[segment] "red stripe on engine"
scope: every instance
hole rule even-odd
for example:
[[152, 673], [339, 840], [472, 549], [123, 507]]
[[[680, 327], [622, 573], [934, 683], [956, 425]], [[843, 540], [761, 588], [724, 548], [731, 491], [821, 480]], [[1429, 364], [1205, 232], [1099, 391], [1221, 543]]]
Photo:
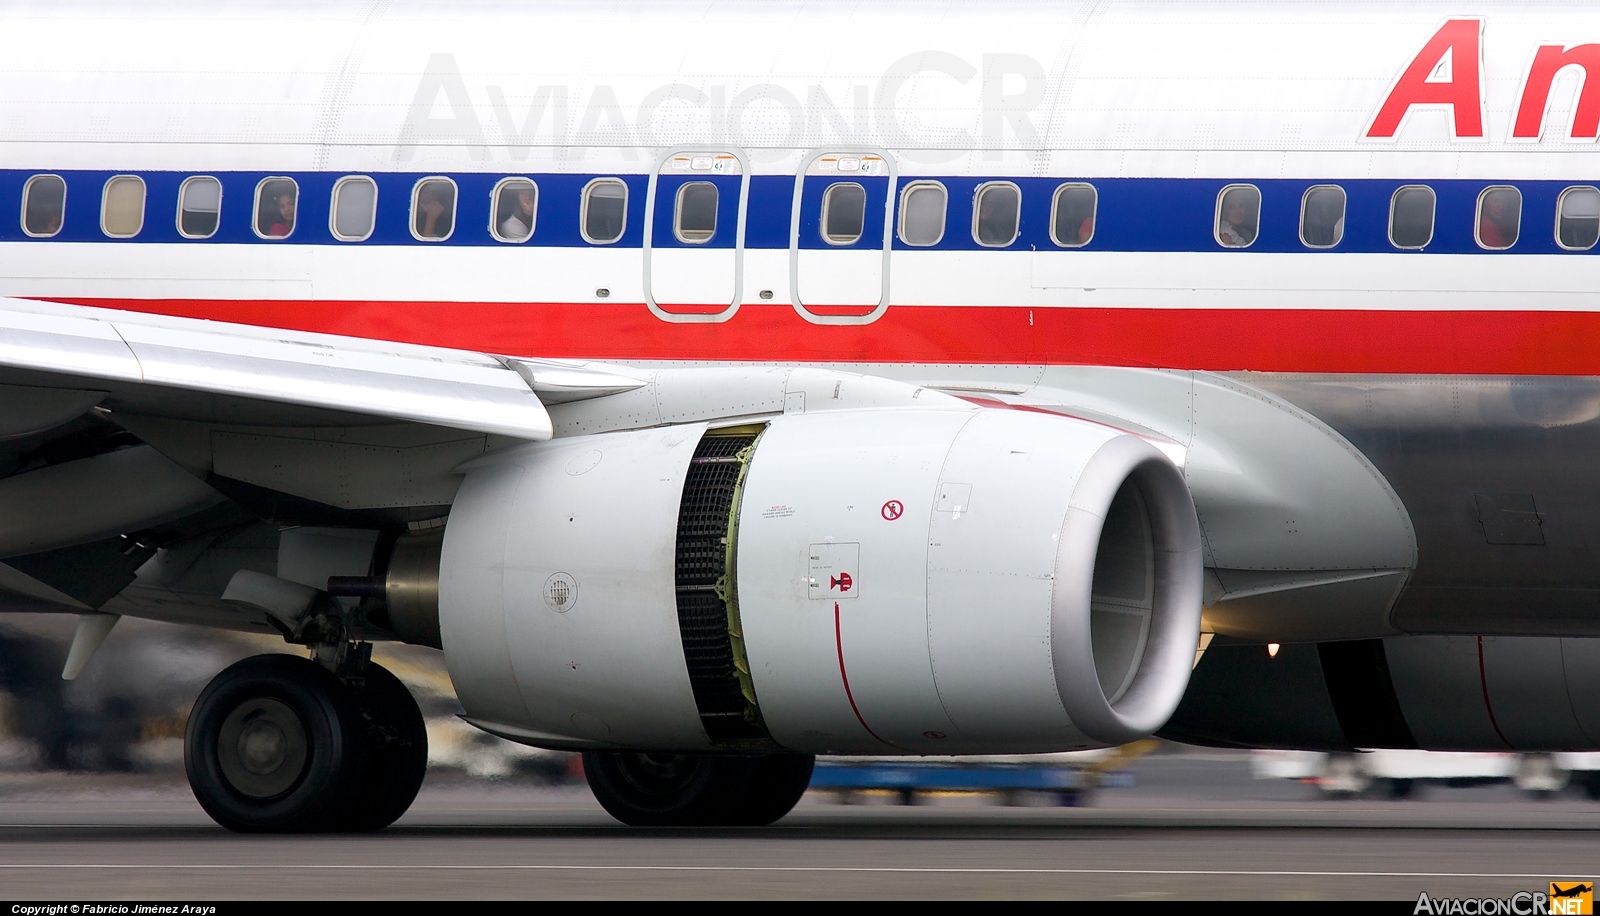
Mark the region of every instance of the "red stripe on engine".
[[525, 356], [625, 360], [700, 360], [826, 362], [1108, 365], [1185, 369], [1360, 373], [1600, 375], [1600, 312], [1546, 311], [1418, 311], [1251, 309], [1030, 308], [1019, 306], [894, 306], [879, 321], [863, 326], [818, 326], [801, 319], [789, 305], [747, 304], [727, 323], [674, 325], [654, 317], [642, 303], [564, 303], [66, 298], [53, 301]]
[[836, 600], [834, 611], [835, 615], [836, 645], [843, 687], [849, 704], [857, 719], [865, 731], [875, 739], [889, 747], [896, 747], [878, 735], [866, 724], [853, 697], [846, 671], [842, 645], [842, 633], [840, 609], [839, 604]]

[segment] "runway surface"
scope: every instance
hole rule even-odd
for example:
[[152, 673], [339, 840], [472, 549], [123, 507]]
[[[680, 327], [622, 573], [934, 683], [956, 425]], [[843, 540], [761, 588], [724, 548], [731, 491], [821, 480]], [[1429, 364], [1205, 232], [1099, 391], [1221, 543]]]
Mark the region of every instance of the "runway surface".
[[1544, 889], [1551, 878], [1592, 878], [1599, 869], [1600, 804], [1569, 795], [1536, 802], [1507, 787], [1429, 790], [1420, 800], [1325, 801], [1300, 784], [1252, 780], [1242, 755], [1148, 757], [1137, 764], [1138, 787], [1104, 791], [1086, 808], [1000, 807], [983, 798], [951, 797], [912, 807], [834, 804], [818, 794], [770, 829], [640, 830], [620, 826], [602, 811], [583, 787], [546, 787], [431, 777], [416, 805], [394, 828], [372, 836], [251, 837], [230, 834], [210, 823], [183, 785], [168, 776], [98, 777], [10, 774], [0, 776], [0, 884], [9, 898], [70, 903], [90, 900], [274, 898], [866, 898], [1351, 899], [1480, 896]]

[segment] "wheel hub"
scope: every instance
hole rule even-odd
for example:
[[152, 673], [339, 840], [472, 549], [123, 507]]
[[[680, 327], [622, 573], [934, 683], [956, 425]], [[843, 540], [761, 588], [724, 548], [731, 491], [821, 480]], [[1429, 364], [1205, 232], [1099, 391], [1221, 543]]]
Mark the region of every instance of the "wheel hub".
[[271, 698], [256, 698], [240, 703], [224, 720], [218, 736], [218, 760], [224, 776], [233, 788], [249, 797], [263, 799], [281, 795], [293, 789], [303, 775], [308, 756], [306, 727], [293, 709], [282, 701]]

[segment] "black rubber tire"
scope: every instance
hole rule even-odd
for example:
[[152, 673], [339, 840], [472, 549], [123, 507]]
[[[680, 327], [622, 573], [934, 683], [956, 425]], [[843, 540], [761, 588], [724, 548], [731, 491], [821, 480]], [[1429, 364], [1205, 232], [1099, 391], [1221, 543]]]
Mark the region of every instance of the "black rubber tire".
[[735, 812], [738, 824], [750, 826], [765, 826], [783, 818], [796, 805], [808, 787], [812, 776], [815, 760], [814, 755], [784, 754], [758, 756], [752, 761], [753, 770], [745, 797]]
[[613, 752], [586, 752], [583, 757], [585, 775], [598, 801], [613, 817], [632, 826], [758, 826], [777, 820], [793, 807], [809, 782], [814, 757], [799, 755], [684, 755]]
[[[219, 673], [203, 690], [190, 715], [185, 734], [185, 768], [197, 801], [218, 824], [237, 832], [297, 833], [336, 829], [345, 823], [365, 777], [368, 755], [367, 727], [350, 691], [333, 674], [307, 658], [277, 654], [248, 658]], [[238, 789], [225, 773], [223, 755], [219, 750], [224, 725], [236, 710], [266, 702], [289, 708], [303, 729], [304, 764], [282, 773], [287, 788], [269, 796], [255, 798]], [[244, 755], [242, 735], [237, 753]]]
[[426, 725], [418, 705], [409, 690], [395, 675], [376, 663], [370, 663], [361, 690], [355, 692], [355, 699], [369, 727], [369, 760], [364, 781], [342, 829], [361, 832], [381, 830], [403, 815], [415, 799], [426, 774], [428, 755]]

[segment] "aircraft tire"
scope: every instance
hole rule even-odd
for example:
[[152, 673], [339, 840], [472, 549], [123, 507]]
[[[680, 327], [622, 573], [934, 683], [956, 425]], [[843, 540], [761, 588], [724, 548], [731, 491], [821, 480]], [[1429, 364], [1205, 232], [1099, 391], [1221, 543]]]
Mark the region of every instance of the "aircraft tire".
[[344, 827], [366, 776], [369, 751], [368, 728], [351, 691], [333, 674], [307, 658], [276, 654], [250, 657], [224, 670], [205, 687], [195, 704], [185, 732], [185, 768], [198, 802], [217, 823], [239, 833], [303, 833]]
[[425, 722], [417, 703], [408, 689], [395, 675], [376, 663], [371, 663], [366, 671], [364, 687], [354, 695], [370, 729], [369, 762], [359, 795], [341, 829], [362, 832], [381, 830], [405, 813], [417, 795], [426, 773], [428, 748]]
[[808, 755], [686, 755], [615, 752], [586, 752], [583, 757], [584, 773], [598, 801], [613, 816], [631, 826], [752, 826], [769, 824], [786, 814], [795, 804], [809, 782], [813, 758]]

